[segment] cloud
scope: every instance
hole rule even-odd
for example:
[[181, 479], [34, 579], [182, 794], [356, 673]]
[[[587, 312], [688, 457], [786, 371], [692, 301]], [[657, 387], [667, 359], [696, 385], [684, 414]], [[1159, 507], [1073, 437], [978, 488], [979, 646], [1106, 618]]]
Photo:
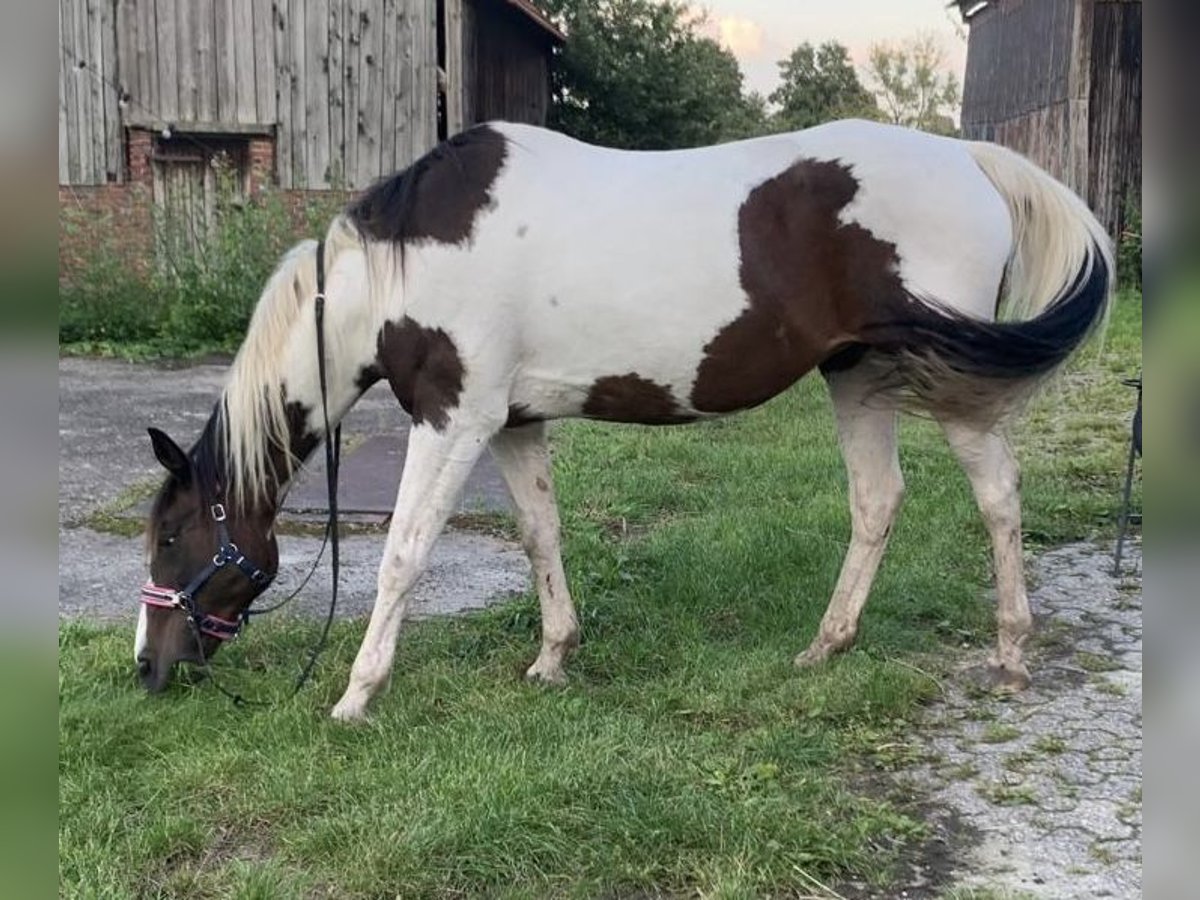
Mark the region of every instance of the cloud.
[[750, 19], [733, 16], [715, 16], [710, 12], [701, 7], [694, 5], [689, 10], [696, 20], [700, 20], [702, 33], [713, 39], [739, 59], [750, 59], [761, 55], [766, 50], [766, 41], [764, 29], [760, 24]]
[[762, 26], [749, 19], [730, 16], [721, 18], [716, 21], [719, 42], [739, 58], [751, 58], [762, 53], [765, 46], [765, 38]]

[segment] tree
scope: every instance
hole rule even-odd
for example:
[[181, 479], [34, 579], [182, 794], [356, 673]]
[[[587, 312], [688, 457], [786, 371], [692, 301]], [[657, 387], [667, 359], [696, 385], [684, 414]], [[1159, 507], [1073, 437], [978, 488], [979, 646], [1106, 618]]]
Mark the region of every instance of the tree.
[[941, 134], [956, 134], [958, 130], [954, 123], [953, 113], [958, 109], [961, 100], [959, 84], [954, 74], [943, 72], [945, 55], [934, 37], [926, 33], [899, 44], [876, 44], [870, 48], [870, 72], [873, 88], [885, 118], [893, 123]]
[[846, 47], [835, 41], [827, 41], [816, 48], [808, 41], [795, 48], [788, 58], [779, 62], [781, 84], [768, 99], [779, 107], [774, 120], [781, 130], [803, 129], [831, 120], [850, 117], [879, 118], [879, 111], [874, 98], [861, 84]]
[[635, 149], [660, 149], [708, 144], [765, 130], [765, 104], [742, 95], [742, 76], [735, 58], [712, 39], [703, 36], [698, 29], [702, 23], [685, 3], [672, 0], [547, 0], [541, 4], [569, 36], [566, 45], [554, 60], [549, 125], [583, 140], [602, 145]]

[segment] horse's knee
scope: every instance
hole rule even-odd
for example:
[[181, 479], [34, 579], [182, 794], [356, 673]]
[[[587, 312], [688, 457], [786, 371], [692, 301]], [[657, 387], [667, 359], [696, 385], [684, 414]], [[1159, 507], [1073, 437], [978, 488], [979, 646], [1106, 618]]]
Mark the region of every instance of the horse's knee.
[[408, 538], [397, 542], [398, 546], [386, 552], [379, 569], [377, 584], [379, 596], [393, 599], [403, 594], [423, 570], [427, 562], [429, 554], [429, 547], [427, 543]]

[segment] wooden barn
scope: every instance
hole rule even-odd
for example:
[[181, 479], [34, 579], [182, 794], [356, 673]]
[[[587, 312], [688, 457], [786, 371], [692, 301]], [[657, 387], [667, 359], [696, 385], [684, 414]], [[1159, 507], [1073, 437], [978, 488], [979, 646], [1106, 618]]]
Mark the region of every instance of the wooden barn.
[[1020, 151], [1069, 185], [1085, 198], [1114, 237], [1121, 235], [1130, 204], [1141, 204], [1141, 0], [955, 0], [969, 28], [968, 56], [963, 89], [962, 130], [964, 137], [994, 141]]
[[[59, 208], [71, 208], [73, 219], [106, 216], [135, 240], [153, 227], [155, 209], [175, 220], [203, 222], [211, 218], [216, 156], [233, 169], [238, 190], [248, 194], [268, 184], [287, 192], [357, 189], [412, 162], [446, 136], [489, 118], [544, 124], [550, 99], [549, 69], [553, 48], [565, 38], [530, 0], [59, 0]], [[79, 230], [59, 228], [69, 253]]]

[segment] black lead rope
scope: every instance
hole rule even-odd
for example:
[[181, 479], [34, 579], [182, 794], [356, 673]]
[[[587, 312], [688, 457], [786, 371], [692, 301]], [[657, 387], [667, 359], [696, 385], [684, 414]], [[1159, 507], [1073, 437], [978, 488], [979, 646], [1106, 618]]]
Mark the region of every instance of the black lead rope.
[[331, 550], [331, 600], [320, 639], [310, 654], [308, 662], [297, 680], [292, 696], [299, 692], [310, 676], [320, 655], [327, 645], [328, 637], [336, 612], [339, 577], [339, 547], [337, 490], [340, 461], [341, 427], [340, 421], [333, 432], [331, 441], [327, 401], [327, 377], [324, 332], [324, 312], [325, 304], [324, 281], [324, 241], [320, 240], [316, 249], [316, 281], [315, 316], [319, 379], [325, 439], [327, 486], [329, 513], [326, 536]]
[[[339, 549], [337, 489], [340, 461], [341, 423], [330, 433], [327, 396], [328, 392], [324, 326], [325, 297], [324, 240], [319, 240], [316, 249], [316, 274], [315, 325], [319, 381], [325, 440], [328, 510], [328, 517], [321, 547], [312, 567], [299, 586], [280, 604], [254, 611], [253, 616], [276, 610], [290, 602], [306, 585], [319, 564], [328, 543], [331, 550], [331, 574], [332, 580], [330, 604], [320, 638], [310, 653], [308, 660], [295, 682], [288, 699], [294, 698], [308, 681], [321, 654], [327, 646], [329, 633], [336, 615], [340, 558]], [[268, 706], [267, 701], [247, 699], [239, 693], [229, 690], [219, 682], [204, 651], [199, 624], [195, 617], [189, 613], [188, 621], [196, 641], [203, 669], [213, 685], [237, 706]]]

